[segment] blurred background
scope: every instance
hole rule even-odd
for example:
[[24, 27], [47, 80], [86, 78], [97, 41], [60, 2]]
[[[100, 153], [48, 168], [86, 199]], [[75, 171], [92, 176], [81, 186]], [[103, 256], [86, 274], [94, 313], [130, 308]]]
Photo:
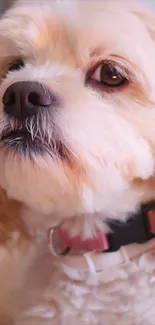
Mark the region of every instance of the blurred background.
[[[0, 0], [0, 14], [4, 12], [7, 7], [11, 4], [13, 0]], [[152, 7], [153, 8], [155, 9], [155, 0], [144, 0], [149, 3]], [[120, 1], [124, 1], [126, 0], [122, 0]], [[43, 1], [45, 0], [41, 0]], [[139, 1], [141, 0], [137, 0]]]
[[[0, 14], [4, 12], [6, 8], [10, 5], [13, 0], [0, 0]], [[155, 0], [144, 0], [149, 3], [152, 7], [153, 8], [155, 9]], [[124, 1], [126, 0], [122, 0], [120, 1]], [[45, 0], [41, 0], [43, 1]], [[62, 0], [64, 1], [66, 0]], [[75, 0], [71, 0], [73, 1]], [[137, 0], [139, 1], [141, 0]]]

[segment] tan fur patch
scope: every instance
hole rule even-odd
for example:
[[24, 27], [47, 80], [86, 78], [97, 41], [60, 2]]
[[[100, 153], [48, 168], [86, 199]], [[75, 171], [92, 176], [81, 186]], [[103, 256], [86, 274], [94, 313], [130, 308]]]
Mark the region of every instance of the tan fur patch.
[[24, 239], [28, 238], [28, 234], [25, 226], [24, 223], [21, 218], [21, 205], [17, 202], [8, 198], [5, 192], [1, 188], [0, 190], [0, 244], [6, 244], [10, 239], [11, 241], [13, 233], [18, 232], [23, 235], [22, 236]]

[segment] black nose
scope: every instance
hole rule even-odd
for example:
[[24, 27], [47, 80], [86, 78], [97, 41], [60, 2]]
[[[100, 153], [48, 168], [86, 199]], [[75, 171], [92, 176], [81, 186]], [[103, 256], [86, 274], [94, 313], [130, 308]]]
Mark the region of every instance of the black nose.
[[45, 85], [40, 84], [42, 83], [25, 81], [23, 82], [17, 82], [8, 87], [4, 94], [3, 98], [4, 110], [8, 115], [15, 117], [21, 120], [23, 120], [27, 118], [36, 114], [37, 114], [38, 110], [42, 108], [51, 106], [51, 104], [53, 105], [56, 99]]

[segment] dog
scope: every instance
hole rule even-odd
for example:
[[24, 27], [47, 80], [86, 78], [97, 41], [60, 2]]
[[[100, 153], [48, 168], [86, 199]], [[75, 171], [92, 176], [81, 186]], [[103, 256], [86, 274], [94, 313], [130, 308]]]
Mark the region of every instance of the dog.
[[154, 325], [155, 311], [154, 307], [155, 291], [155, 181], [154, 177], [155, 163], [155, 15], [147, 8], [134, 1], [88, 0], [47, 0], [43, 1], [17, 1], [0, 19], [0, 187], [0, 256], [1, 260], [0, 273], [0, 319], [2, 325], [82, 325]]

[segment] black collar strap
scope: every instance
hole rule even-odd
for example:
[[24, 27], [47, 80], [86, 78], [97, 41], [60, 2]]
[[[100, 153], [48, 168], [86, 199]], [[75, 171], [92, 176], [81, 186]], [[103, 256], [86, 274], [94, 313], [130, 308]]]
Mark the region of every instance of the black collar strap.
[[113, 252], [119, 250], [121, 246], [124, 246], [133, 243], [144, 243], [149, 240], [155, 237], [155, 225], [153, 230], [152, 221], [150, 217], [151, 213], [154, 212], [154, 225], [155, 223], [155, 202], [154, 202], [147, 205], [142, 206], [138, 213], [134, 215], [126, 222], [125, 223], [117, 221], [109, 221], [108, 224], [109, 225], [112, 232], [108, 234], [109, 248], [106, 252]]
[[[120, 222], [116, 220], [113, 221], [109, 220], [108, 224], [112, 232], [108, 234], [104, 234], [104, 242], [101, 243], [104, 248], [104, 252], [102, 249], [99, 251], [105, 253], [119, 251], [120, 247], [135, 243], [139, 243], [139, 244], [147, 242], [155, 237], [155, 202], [153, 202], [141, 207], [141, 209], [134, 215], [129, 218], [127, 222]], [[70, 249], [74, 248], [74, 244], [72, 242], [73, 238], [70, 242], [70, 236], [68, 241], [66, 242], [64, 235], [65, 231], [62, 232], [61, 228], [49, 228], [48, 240], [49, 248], [51, 253], [56, 256], [60, 255], [64, 255], [68, 253]]]

